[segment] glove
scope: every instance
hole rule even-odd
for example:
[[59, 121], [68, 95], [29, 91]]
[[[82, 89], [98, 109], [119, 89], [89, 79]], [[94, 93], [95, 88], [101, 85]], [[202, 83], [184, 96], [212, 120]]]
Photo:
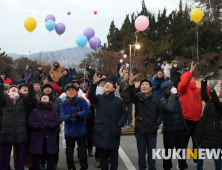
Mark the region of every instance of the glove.
[[39, 129], [43, 131], [45, 130], [45, 127], [42, 122], [39, 126]]
[[159, 82], [156, 86], [156, 88], [160, 88], [161, 84]]
[[165, 93], [167, 96], [171, 96], [172, 94], [169, 88], [168, 87], [165, 91]]
[[205, 80], [206, 80], [214, 75], [214, 72], [212, 72], [210, 73], [203, 78]]
[[71, 116], [73, 117], [73, 121], [78, 120], [76, 119], [80, 118], [79, 114], [72, 114]]
[[50, 125], [46, 122], [44, 124], [46, 129], [50, 129]]
[[71, 114], [70, 117], [69, 115], [67, 119], [71, 121], [74, 121], [74, 119]]
[[212, 84], [211, 81], [209, 85], [211, 91], [212, 90], [213, 90], [216, 85], [218, 82], [218, 80], [215, 80]]

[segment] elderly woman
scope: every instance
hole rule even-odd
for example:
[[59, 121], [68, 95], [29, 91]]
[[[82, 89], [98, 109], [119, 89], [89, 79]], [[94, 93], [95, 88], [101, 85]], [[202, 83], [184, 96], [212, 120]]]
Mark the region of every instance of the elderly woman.
[[60, 122], [57, 115], [56, 110], [53, 109], [53, 103], [49, 101], [49, 97], [45, 95], [41, 97], [41, 101], [38, 102], [37, 107], [37, 108], [33, 110], [29, 119], [28, 126], [33, 129], [32, 130], [29, 148], [29, 153], [32, 154], [33, 160], [33, 170], [39, 170], [39, 164], [43, 150], [47, 150], [47, 170], [53, 170], [54, 168], [54, 154], [58, 153], [56, 134], [55, 129], [59, 127], [60, 123]]

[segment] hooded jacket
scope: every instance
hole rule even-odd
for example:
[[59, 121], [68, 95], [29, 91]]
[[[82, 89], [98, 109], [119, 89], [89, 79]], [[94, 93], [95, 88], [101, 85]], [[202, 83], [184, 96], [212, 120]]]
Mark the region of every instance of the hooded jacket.
[[55, 70], [54, 71], [53, 66], [51, 69], [49, 73], [49, 75], [53, 75], [54, 77], [54, 81], [57, 82], [58, 82], [60, 77], [63, 76], [63, 69], [59, 64], [59, 67]]
[[153, 94], [154, 95], [160, 98], [161, 99], [163, 97], [161, 89], [161, 87], [157, 88], [156, 87], [156, 86], [158, 83], [163, 84], [163, 83], [169, 81], [167, 80], [165, 75], [164, 74], [162, 79], [158, 79], [157, 74], [153, 76], [152, 86]]
[[170, 70], [170, 74], [171, 80], [174, 76], [175, 74], [174, 70], [175, 72], [175, 66], [174, 68], [173, 63], [177, 63], [177, 68], [178, 66], [178, 61], [174, 60], [172, 63], [172, 68]]
[[[201, 94], [201, 88], [197, 87], [196, 86], [194, 75], [189, 71], [188, 71], [181, 76], [181, 80], [178, 85], [178, 92], [180, 95], [180, 99], [183, 115], [184, 119], [186, 120], [199, 121], [200, 118], [202, 113], [202, 102], [203, 100]], [[192, 77], [194, 78], [194, 82], [191, 82]], [[209, 94], [209, 87], [207, 87], [208, 88], [207, 90]]]
[[[88, 118], [91, 114], [91, 110], [88, 105], [86, 101], [84, 99], [77, 97], [75, 103], [71, 106], [65, 99], [60, 105], [60, 107], [62, 119], [65, 123], [65, 136], [72, 137], [77, 137], [81, 136], [86, 135], [85, 118]], [[79, 116], [81, 117], [74, 121], [71, 121], [67, 118], [70, 116], [75, 113], [75, 114], [79, 114]]]
[[73, 80], [77, 80], [77, 73], [75, 69], [71, 70], [73, 69], [70, 68], [68, 73], [70, 77], [72, 77]]
[[162, 67], [164, 74], [167, 76], [165, 77], [170, 77], [170, 69], [173, 67], [167, 64], [162, 64], [161, 69]]
[[202, 115], [197, 126], [194, 136], [194, 143], [204, 148], [213, 149], [221, 149], [221, 141], [222, 137], [221, 124], [220, 122], [222, 114], [222, 103], [220, 102], [215, 90], [214, 90], [210, 92], [211, 96], [211, 99], [207, 93], [206, 89], [207, 85], [207, 81], [202, 81], [201, 84], [201, 94], [206, 104]]
[[[59, 127], [60, 123], [56, 110], [53, 109], [53, 103], [51, 102], [44, 103], [40, 101], [37, 105], [37, 109], [36, 107], [32, 112], [28, 122], [29, 127], [32, 128], [32, 129], [29, 146], [29, 153], [32, 154], [42, 154], [43, 149], [43, 145], [44, 137], [46, 140], [46, 150], [48, 154], [53, 154], [58, 153], [57, 142], [55, 129]], [[40, 124], [44, 124], [46, 121], [50, 126], [50, 128], [45, 130], [44, 131], [39, 129]]]
[[170, 91], [171, 87], [175, 84], [172, 82], [166, 82], [161, 85], [161, 89], [163, 96], [161, 100], [161, 102], [163, 110], [163, 131], [175, 131], [184, 129], [184, 122], [181, 105], [179, 98], [177, 100], [174, 95], [168, 96], [165, 92], [168, 88]]
[[[49, 95], [52, 97], [49, 97], [51, 102], [53, 103], [53, 109], [56, 110], [60, 123], [61, 125], [62, 121], [60, 110], [60, 104], [62, 101], [59, 97], [57, 93], [55, 92], [53, 87], [51, 83], [45, 83], [42, 88], [42, 92], [40, 96], [39, 101], [41, 100], [41, 97], [45, 95], [43, 92], [44, 88], [48, 87], [52, 88], [52, 93]], [[55, 130], [57, 133], [60, 132], [60, 127], [57, 127], [59, 128], [55, 128], [57, 129]]]
[[173, 83], [174, 83], [176, 88], [178, 88], [178, 85], [180, 81], [181, 75], [179, 72], [175, 72], [174, 75], [175, 76], [171, 78], [173, 79], [171, 79]]

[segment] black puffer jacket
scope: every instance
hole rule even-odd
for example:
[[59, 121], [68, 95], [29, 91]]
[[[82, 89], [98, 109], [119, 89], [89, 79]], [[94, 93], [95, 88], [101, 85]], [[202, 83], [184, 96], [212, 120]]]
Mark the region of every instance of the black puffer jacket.
[[178, 85], [180, 81], [181, 74], [178, 72], [174, 72], [174, 76], [171, 78], [173, 79], [171, 79], [174, 84], [177, 89], [178, 87]]
[[41, 81], [42, 77], [45, 76], [46, 76], [46, 75], [45, 71], [41, 70], [42, 71], [38, 70], [34, 73], [38, 76], [38, 80]]
[[135, 104], [135, 130], [143, 135], [150, 136], [148, 137], [153, 137], [157, 136], [157, 131], [162, 119], [162, 108], [160, 100], [157, 96], [150, 94], [151, 95], [147, 98], [141, 93], [135, 93], [135, 87], [134, 85], [129, 87], [129, 93], [131, 101], [131, 102]]
[[14, 144], [18, 143], [27, 142], [27, 123], [26, 119], [25, 108], [29, 103], [34, 95], [34, 89], [32, 84], [28, 84], [28, 94], [23, 97], [21, 97], [14, 102], [8, 95], [4, 95], [4, 85], [0, 83], [0, 104], [2, 107], [2, 120], [0, 138], [0, 144]]
[[[60, 104], [62, 101], [59, 97], [57, 93], [53, 91], [55, 90], [54, 89], [52, 85], [50, 84], [52, 83], [46, 83], [44, 84], [42, 89], [43, 89], [47, 86], [50, 86], [53, 90], [52, 94], [46, 96], [49, 96], [50, 100], [53, 104], [53, 109], [56, 110], [57, 114], [59, 118], [60, 123], [61, 125], [62, 121], [60, 110]], [[60, 131], [60, 127], [59, 127], [55, 130], [58, 134]], [[40, 100], [42, 96], [47, 95], [42, 92], [42, 94], [40, 96], [39, 100]]]
[[62, 87], [62, 94], [64, 92], [64, 88], [66, 84], [71, 83], [72, 79], [72, 77], [68, 75], [65, 76], [64, 74], [61, 78], [60, 76], [58, 83], [59, 87]]
[[90, 74], [89, 77], [89, 81], [93, 80], [93, 76], [95, 75], [95, 70], [91, 68], [90, 69], [88, 65], [86, 68], [86, 69], [89, 73]]
[[207, 81], [202, 81], [201, 84], [201, 94], [203, 99], [206, 103], [202, 117], [200, 119], [194, 135], [194, 142], [198, 145], [204, 148], [215, 149], [213, 148], [217, 149], [221, 148], [221, 141], [222, 137], [221, 128], [221, 124], [220, 122], [222, 114], [222, 104], [219, 100], [218, 96], [214, 90], [210, 92], [211, 98], [211, 100], [206, 91], [207, 85]]

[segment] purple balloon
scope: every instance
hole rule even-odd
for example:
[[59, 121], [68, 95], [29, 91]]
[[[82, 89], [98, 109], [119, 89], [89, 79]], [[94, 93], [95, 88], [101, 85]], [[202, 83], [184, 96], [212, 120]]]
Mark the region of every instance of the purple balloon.
[[48, 20], [52, 20], [55, 21], [55, 17], [51, 14], [50, 14], [46, 16], [45, 21], [46, 23]]
[[121, 52], [122, 56], [124, 53], [123, 49]]
[[69, 10], [67, 14], [70, 15], [71, 13]]
[[64, 24], [62, 23], [58, 23], [55, 28], [57, 34], [60, 35], [64, 33], [66, 28]]
[[87, 39], [89, 42], [91, 38], [94, 37], [95, 33], [93, 29], [89, 27], [85, 29], [83, 33], [87, 38]]
[[101, 41], [98, 37], [94, 37], [90, 39], [89, 44], [91, 48], [91, 49], [95, 50], [95, 51], [99, 49], [101, 45]]

